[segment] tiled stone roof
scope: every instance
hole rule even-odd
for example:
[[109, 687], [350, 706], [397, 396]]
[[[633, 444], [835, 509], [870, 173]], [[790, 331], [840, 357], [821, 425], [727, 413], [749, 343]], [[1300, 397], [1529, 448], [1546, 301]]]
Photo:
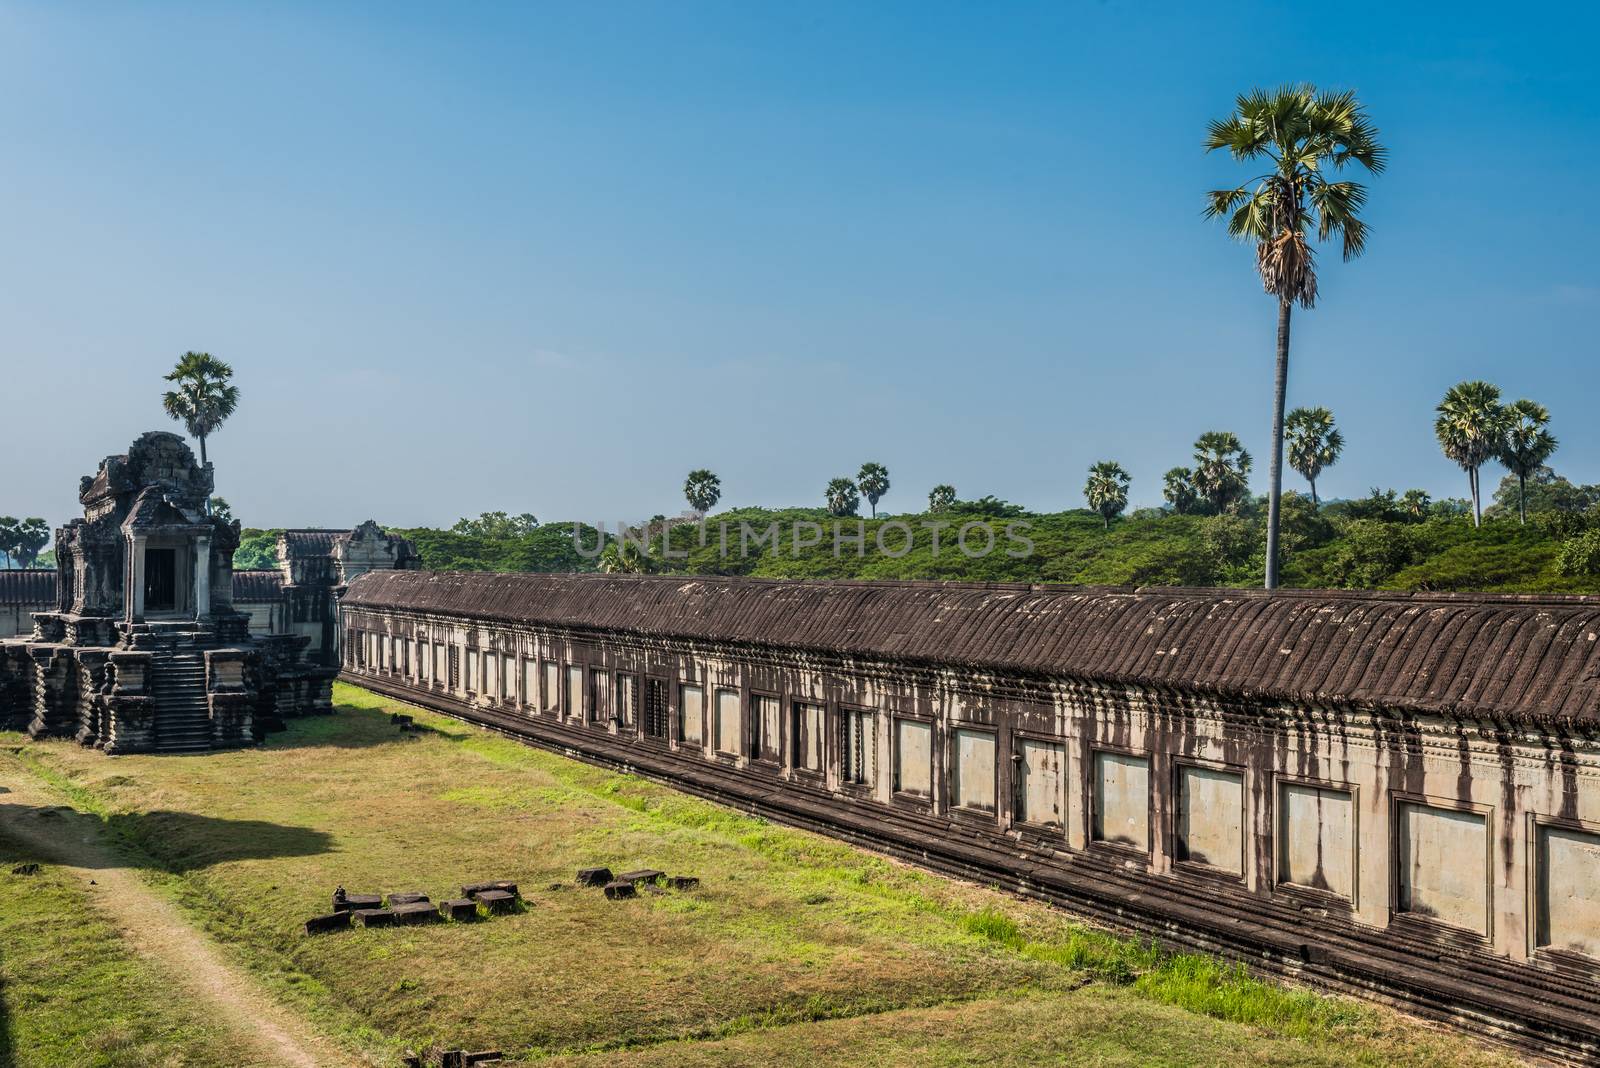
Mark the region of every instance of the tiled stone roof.
[[33, 605], [54, 607], [56, 600], [56, 572], [52, 569], [0, 569], [0, 605]]
[[1600, 598], [1576, 597], [1150, 588], [1130, 589], [944, 583], [784, 581], [715, 577], [520, 574], [375, 570], [353, 581], [344, 605], [408, 609], [512, 622], [638, 633], [1022, 672], [1098, 682], [1206, 692], [1222, 696], [1556, 721], [1600, 720]]

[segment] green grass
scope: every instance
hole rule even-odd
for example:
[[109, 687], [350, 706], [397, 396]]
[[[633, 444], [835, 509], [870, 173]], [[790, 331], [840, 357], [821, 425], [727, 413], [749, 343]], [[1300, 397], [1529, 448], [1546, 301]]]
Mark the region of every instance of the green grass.
[[175, 1066], [208, 1066], [246, 1063], [247, 1055], [182, 1000], [170, 998], [171, 977], [124, 947], [117, 931], [102, 914], [76, 874], [45, 863], [29, 875], [14, 874], [15, 868], [33, 860], [25, 848], [0, 835], [0, 1064], [9, 1068]]
[[[603, 771], [416, 709], [421, 735], [402, 735], [387, 723], [391, 701], [339, 684], [339, 715], [299, 721], [260, 749], [195, 757], [104, 757], [64, 742], [32, 743], [12, 735], [20, 761], [46, 775], [149, 867], [150, 878], [274, 993], [329, 1033], [389, 1064], [401, 1049], [444, 1043], [500, 1048], [527, 1061], [624, 1057], [623, 1063], [779, 1063], [799, 1049], [836, 1045], [838, 1063], [1006, 1063], [1002, 1048], [1034, 1049], [1076, 1063], [1198, 1063], [1225, 1051], [1277, 1064], [1392, 1063], [1444, 1065], [1489, 1064], [1484, 1054], [1378, 1010], [1257, 980], [1235, 967], [1087, 927], [1059, 910], [925, 872], [820, 836], [784, 828], [629, 776]], [[470, 924], [304, 936], [298, 927], [340, 883], [352, 891], [412, 890], [454, 895], [463, 881], [515, 878], [529, 903], [525, 913]], [[571, 884], [574, 870], [593, 864], [658, 867], [703, 878], [699, 889], [615, 902]], [[1105, 1017], [1139, 1041], [1115, 1046], [1094, 1030]]]

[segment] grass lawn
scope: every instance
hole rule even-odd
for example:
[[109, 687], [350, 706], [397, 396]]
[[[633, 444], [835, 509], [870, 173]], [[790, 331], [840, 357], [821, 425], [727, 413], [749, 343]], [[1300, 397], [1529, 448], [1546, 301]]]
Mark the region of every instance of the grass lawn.
[[[106, 757], [70, 744], [4, 736], [0, 756], [51, 778], [76, 807], [101, 814], [111, 832], [145, 857], [151, 878], [274, 992], [330, 1036], [386, 1065], [404, 1048], [444, 1044], [499, 1048], [524, 1061], [551, 1064], [778, 1064], [815, 1052], [837, 1064], [1341, 1064], [1482, 1065], [1503, 1062], [1461, 1038], [1401, 1021], [1390, 1013], [1254, 981], [1201, 957], [1172, 958], [1076, 924], [1061, 911], [913, 869], [813, 834], [789, 830], [641, 781], [554, 756], [432, 714], [415, 712], [424, 734], [403, 736], [388, 724], [389, 700], [339, 684], [336, 716], [299, 721], [260, 749], [190, 757]], [[454, 897], [463, 881], [514, 878], [528, 901], [526, 912], [479, 923], [303, 936], [300, 921], [325, 909], [334, 885], [361, 892], [412, 890]], [[702, 877], [700, 889], [615, 902], [571, 884], [575, 869], [597, 863], [617, 871], [648, 866]], [[16, 1030], [22, 1016], [9, 983], [2, 995]], [[20, 960], [8, 949], [5, 968], [15, 975]], [[192, 1063], [211, 1063], [198, 1045]]]
[[77, 875], [44, 863], [26, 876], [15, 869], [31, 861], [27, 851], [0, 833], [0, 1064], [8, 1068], [174, 1066], [242, 1065], [250, 1056], [184, 1001], [167, 997], [172, 978], [122, 946], [116, 929], [102, 916]]

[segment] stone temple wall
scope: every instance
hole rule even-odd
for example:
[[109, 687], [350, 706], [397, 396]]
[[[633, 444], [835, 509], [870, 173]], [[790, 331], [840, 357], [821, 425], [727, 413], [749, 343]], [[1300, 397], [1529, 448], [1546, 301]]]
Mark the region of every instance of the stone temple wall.
[[574, 754], [972, 878], [1014, 887], [1121, 925], [1455, 1021], [1574, 1063], [1600, 1054], [1600, 652], [1600, 600], [1211, 591], [1133, 591], [592, 576], [410, 574], [359, 578], [344, 599], [345, 675], [353, 681]]

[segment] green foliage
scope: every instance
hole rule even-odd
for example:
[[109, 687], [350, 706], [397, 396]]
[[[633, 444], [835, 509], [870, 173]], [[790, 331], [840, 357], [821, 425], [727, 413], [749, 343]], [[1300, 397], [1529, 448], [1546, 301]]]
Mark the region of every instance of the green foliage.
[[1192, 483], [1196, 492], [1208, 501], [1213, 512], [1220, 513], [1236, 507], [1248, 496], [1248, 476], [1252, 466], [1252, 458], [1235, 433], [1224, 431], [1210, 431], [1201, 435], [1194, 445], [1195, 466], [1192, 471]]
[[42, 517], [29, 517], [18, 521], [15, 517], [5, 516], [0, 518], [0, 556], [4, 556], [6, 567], [17, 566], [28, 568], [37, 566], [40, 552], [50, 540], [50, 528]]
[[277, 554], [277, 539], [282, 530], [274, 529], [265, 530], [254, 528], [246, 528], [240, 531], [240, 543], [234, 554], [233, 563], [234, 570], [251, 570], [276, 569], [279, 565]]
[[1600, 529], [1591, 529], [1563, 541], [1559, 549], [1557, 559], [1557, 570], [1561, 575], [1576, 577], [1600, 576]]
[[451, 528], [452, 532], [496, 540], [504, 540], [520, 538], [530, 534], [540, 526], [537, 518], [528, 512], [512, 516], [503, 511], [483, 512], [475, 519], [462, 518]]
[[447, 570], [552, 572], [594, 571], [602, 534], [586, 524], [579, 524], [576, 539], [591, 555], [585, 556], [575, 543], [574, 524], [552, 522], [517, 536], [495, 537], [425, 528], [398, 529], [394, 532], [410, 540], [418, 552], [426, 569]]
[[947, 510], [957, 499], [957, 492], [953, 486], [946, 484], [941, 484], [933, 487], [928, 496], [928, 513], [937, 513]]

